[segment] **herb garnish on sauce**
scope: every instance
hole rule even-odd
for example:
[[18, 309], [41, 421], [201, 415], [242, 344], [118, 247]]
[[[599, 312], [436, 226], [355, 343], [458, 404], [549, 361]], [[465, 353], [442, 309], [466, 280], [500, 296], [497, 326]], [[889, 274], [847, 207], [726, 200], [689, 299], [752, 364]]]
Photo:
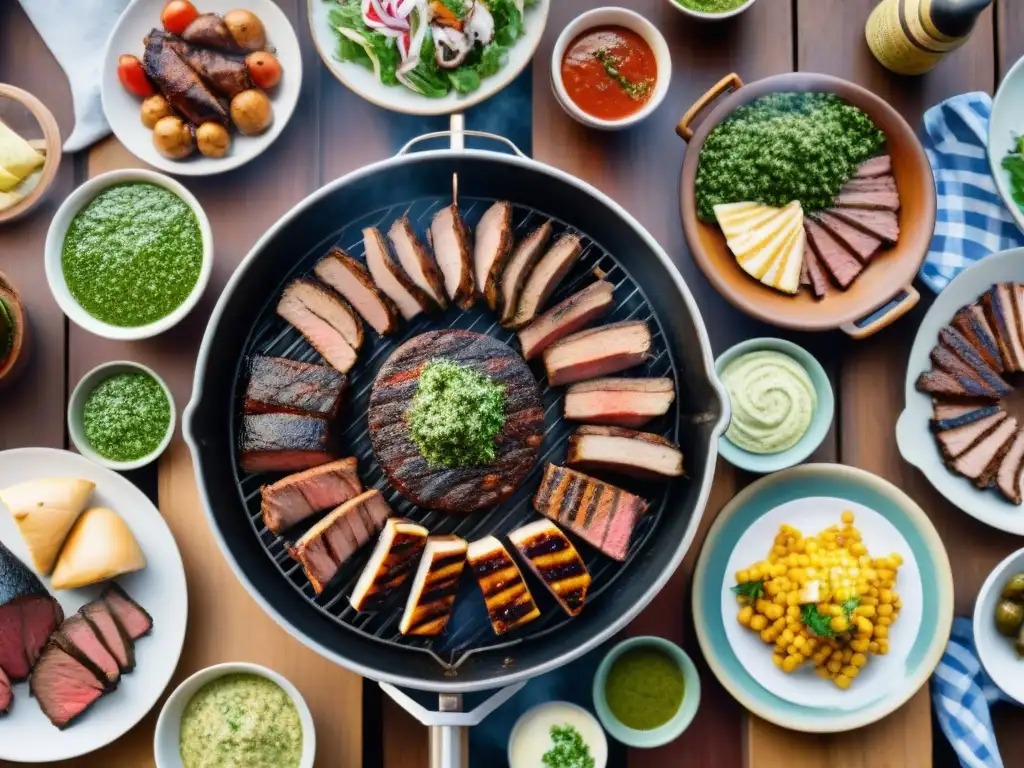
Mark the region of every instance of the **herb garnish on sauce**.
[[586, 743], [577, 729], [570, 725], [562, 726], [554, 725], [551, 729], [552, 748], [542, 756], [543, 765], [547, 768], [594, 768], [595, 760], [590, 754], [589, 747]]
[[609, 77], [619, 84], [626, 93], [633, 99], [639, 101], [645, 99], [653, 83], [650, 78], [635, 82], [631, 81], [618, 70], [621, 63], [620, 57], [614, 55], [604, 48], [600, 48], [593, 55], [600, 61]]

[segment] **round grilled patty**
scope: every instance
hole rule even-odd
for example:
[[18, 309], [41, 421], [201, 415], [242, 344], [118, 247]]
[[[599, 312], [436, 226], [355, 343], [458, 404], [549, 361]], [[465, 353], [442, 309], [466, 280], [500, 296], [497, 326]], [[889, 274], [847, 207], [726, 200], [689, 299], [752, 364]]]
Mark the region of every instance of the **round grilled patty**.
[[[452, 512], [466, 512], [493, 506], [510, 496], [526, 477], [536, 460], [544, 429], [544, 415], [539, 387], [525, 361], [508, 346], [489, 336], [462, 330], [445, 330], [425, 333], [410, 340], [398, 348], [383, 365], [374, 382], [368, 413], [370, 438], [375, 456], [394, 487], [418, 506]], [[505, 422], [501, 431], [495, 438], [496, 456], [494, 462], [483, 466], [458, 468], [430, 467], [410, 438], [408, 425], [404, 417], [417, 389], [420, 371], [425, 363], [442, 358], [471, 367], [495, 382], [507, 385]]]

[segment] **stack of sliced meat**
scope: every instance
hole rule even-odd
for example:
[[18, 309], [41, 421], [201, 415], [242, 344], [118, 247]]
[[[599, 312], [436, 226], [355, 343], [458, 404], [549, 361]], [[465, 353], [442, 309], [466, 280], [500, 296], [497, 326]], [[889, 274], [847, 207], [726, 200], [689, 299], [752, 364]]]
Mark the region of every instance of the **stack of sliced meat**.
[[1020, 479], [1024, 470], [1024, 431], [1018, 421], [999, 406], [999, 401], [1013, 390], [1003, 375], [1024, 371], [1024, 285], [1005, 283], [992, 286], [977, 302], [959, 309], [950, 324], [939, 332], [939, 342], [930, 353], [932, 368], [918, 377], [916, 388], [933, 396], [934, 415], [930, 424], [947, 467], [970, 480], [979, 488], [997, 487], [1008, 500], [1019, 505], [1024, 501]]

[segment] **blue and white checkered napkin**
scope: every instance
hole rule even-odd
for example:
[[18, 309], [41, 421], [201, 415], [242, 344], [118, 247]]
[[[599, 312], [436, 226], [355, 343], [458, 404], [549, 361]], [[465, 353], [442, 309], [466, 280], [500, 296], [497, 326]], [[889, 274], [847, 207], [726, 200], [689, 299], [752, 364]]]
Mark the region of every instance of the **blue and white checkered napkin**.
[[959, 617], [954, 620], [952, 633], [945, 652], [932, 678], [931, 687], [932, 701], [942, 730], [957, 754], [963, 768], [1003, 768], [1004, 764], [997, 748], [989, 707], [999, 701], [1009, 701], [991, 681], [979, 661], [974, 644], [972, 622], [969, 618]]
[[937, 214], [935, 232], [920, 275], [922, 281], [937, 293], [963, 270], [989, 254], [1024, 245], [1024, 237], [1001, 200], [992, 177], [987, 156], [988, 127], [992, 104], [991, 97], [982, 91], [953, 97], [929, 109], [924, 117], [925, 133], [923, 141], [935, 178], [937, 195]]

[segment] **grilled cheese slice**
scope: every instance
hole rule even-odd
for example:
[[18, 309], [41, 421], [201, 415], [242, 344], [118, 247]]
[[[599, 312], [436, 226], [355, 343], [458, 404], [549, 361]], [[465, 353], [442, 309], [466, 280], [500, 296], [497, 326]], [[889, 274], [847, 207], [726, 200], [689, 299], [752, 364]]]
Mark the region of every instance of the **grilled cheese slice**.
[[502, 544], [492, 535], [469, 544], [466, 557], [483, 593], [489, 619], [496, 634], [501, 635], [538, 618], [540, 613], [518, 567]]
[[400, 518], [389, 518], [361, 575], [350, 597], [350, 604], [359, 612], [379, 609], [387, 596], [402, 586], [412, 572], [424, 548], [428, 535], [427, 529], [408, 520]]
[[427, 539], [399, 627], [402, 635], [435, 636], [443, 632], [448, 621], [457, 594], [459, 581], [466, 561], [467, 543], [457, 536], [432, 536]]
[[753, 277], [768, 286], [787, 293], [797, 293], [803, 260], [805, 238], [803, 230], [803, 213], [799, 201], [794, 200], [781, 209], [754, 203], [739, 203], [715, 206], [715, 213], [730, 249], [743, 269]]
[[508, 533], [508, 537], [530, 568], [543, 582], [569, 616], [577, 616], [583, 609], [591, 579], [585, 564], [575, 548], [562, 531], [551, 520], [541, 519]]

